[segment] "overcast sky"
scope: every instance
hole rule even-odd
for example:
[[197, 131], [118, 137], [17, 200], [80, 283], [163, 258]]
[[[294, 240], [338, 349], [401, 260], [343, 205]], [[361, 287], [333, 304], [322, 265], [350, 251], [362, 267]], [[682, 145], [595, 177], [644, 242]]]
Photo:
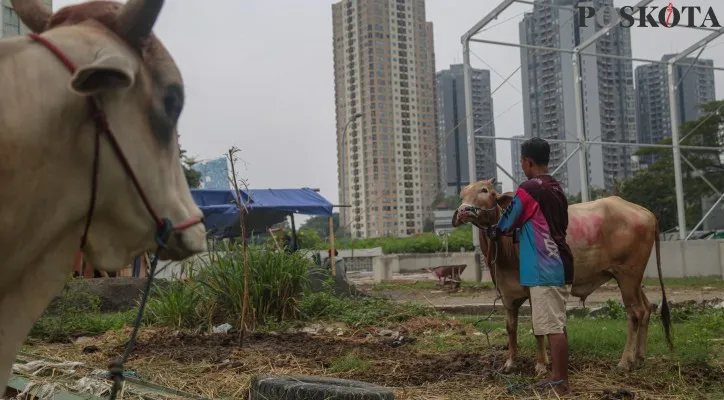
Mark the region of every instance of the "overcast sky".
[[[217, 158], [234, 145], [242, 149], [239, 168], [252, 188], [320, 188], [322, 195], [334, 203], [338, 200], [336, 179], [335, 122], [331, 0], [203, 0], [168, 0], [165, 5], [155, 31], [173, 55], [185, 79], [187, 102], [180, 121], [181, 144], [188, 152], [200, 159]], [[460, 36], [498, 4], [498, 0], [427, 0], [427, 20], [433, 22], [437, 71], [462, 60]], [[680, 27], [676, 28], [632, 28], [633, 53], [635, 57], [659, 59], [663, 53], [681, 51], [709, 33]], [[516, 74], [493, 95], [496, 135], [508, 137], [523, 133], [520, 73]], [[519, 49], [473, 43], [473, 67], [491, 69], [492, 88], [498, 87], [520, 64]], [[530, 5], [514, 4], [478, 37], [518, 43], [518, 25], [523, 13], [532, 9]], [[718, 39], [701, 56], [713, 59], [716, 66], [724, 66], [723, 39]], [[681, 5], [708, 7], [715, 4], [720, 21], [724, 24], [724, 5], [714, 0], [688, 0]], [[510, 143], [499, 141], [497, 151], [499, 163], [510, 170]], [[717, 71], [717, 98], [722, 98], [724, 77]], [[79, 2], [75, 0], [54, 0], [55, 9]], [[499, 172], [505, 190], [512, 190], [512, 182]], [[633, 5], [637, 0], [614, 0], [617, 6]], [[652, 5], [665, 6], [669, 2], [657, 0]]]

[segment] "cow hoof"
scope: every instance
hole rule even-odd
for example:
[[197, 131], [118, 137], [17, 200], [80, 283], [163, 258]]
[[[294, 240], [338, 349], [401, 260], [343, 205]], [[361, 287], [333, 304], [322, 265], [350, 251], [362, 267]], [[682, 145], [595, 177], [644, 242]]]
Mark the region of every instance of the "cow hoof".
[[542, 376], [547, 374], [547, 369], [546, 365], [541, 363], [537, 363], [535, 369], [536, 376]]
[[621, 360], [618, 364], [617, 366], [618, 368], [619, 369], [625, 372], [631, 372], [633, 368], [633, 363], [634, 362]]
[[502, 372], [506, 374], [510, 373], [514, 371], [516, 367], [514, 363], [514, 361], [509, 359], [507, 361], [503, 367]]

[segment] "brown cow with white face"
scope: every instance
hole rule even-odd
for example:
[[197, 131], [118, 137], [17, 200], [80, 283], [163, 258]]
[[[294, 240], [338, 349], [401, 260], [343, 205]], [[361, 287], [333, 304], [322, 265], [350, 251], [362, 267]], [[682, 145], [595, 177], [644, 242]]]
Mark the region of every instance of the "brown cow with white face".
[[[90, 202], [96, 125], [91, 117], [87, 96], [95, 96], [101, 103], [109, 125], [151, 206], [160, 217], [179, 223], [203, 216], [192, 198], [180, 164], [177, 125], [184, 101], [184, 85], [177, 65], [152, 31], [162, 5], [163, 0], [130, 0], [125, 4], [106, 1], [90, 2], [64, 8], [53, 15], [39, 0], [11, 0], [18, 16], [29, 28], [57, 47], [77, 68], [73, 74], [48, 47], [26, 36], [0, 41], [0, 183], [0, 260], [0, 381], [4, 388], [14, 358], [29, 330], [53, 297], [59, 294], [69, 273], [83, 233]], [[93, 267], [107, 271], [118, 270], [143, 251], [155, 249], [156, 223], [142, 202], [137, 190], [106, 137], [100, 137], [100, 151], [95, 208], [84, 253]], [[172, 233], [163, 257], [178, 260], [206, 250], [205, 230], [202, 223]]]
[[[626, 345], [618, 367], [628, 371], [643, 362], [647, 352], [647, 336], [651, 306], [641, 287], [641, 283], [652, 249], [655, 245], [657, 265], [663, 297], [661, 314], [667, 340], [671, 347], [669, 312], [661, 272], [658, 224], [656, 218], [649, 210], [618, 197], [614, 196], [593, 201], [568, 206], [569, 220], [566, 240], [573, 253], [574, 263], [574, 280], [570, 290], [572, 296], [579, 297], [583, 301], [600, 286], [612, 279], [617, 280], [628, 316], [628, 333]], [[503, 304], [506, 310], [506, 325], [509, 341], [509, 356], [504, 368], [505, 373], [515, 369], [517, 350], [517, 325], [519, 308], [529, 296], [529, 289], [520, 285], [519, 252], [511, 237], [501, 237], [492, 243], [484, 232], [486, 228], [497, 223], [503, 211], [512, 201], [514, 194], [509, 192], [499, 195], [494, 188], [495, 178], [476, 182], [464, 188], [460, 194], [462, 205], [454, 212], [453, 226], [469, 223], [481, 228], [480, 245], [493, 278], [502, 295]], [[546, 372], [547, 359], [543, 335], [537, 338], [537, 357], [536, 372], [542, 374]]]

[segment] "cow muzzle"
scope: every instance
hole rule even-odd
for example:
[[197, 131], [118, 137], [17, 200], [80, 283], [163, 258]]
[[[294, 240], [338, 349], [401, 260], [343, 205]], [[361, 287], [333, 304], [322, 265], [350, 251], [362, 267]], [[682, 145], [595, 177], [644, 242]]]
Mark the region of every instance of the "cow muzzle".
[[472, 205], [466, 204], [462, 204], [457, 210], [457, 218], [459, 222], [466, 223], [476, 219], [480, 216], [483, 211], [483, 209], [479, 207]]
[[166, 260], [179, 261], [200, 253], [207, 251], [206, 230], [201, 217], [194, 217], [189, 219], [184, 223], [173, 226], [168, 232], [165, 232], [166, 238], [164, 242], [164, 234], [163, 230], [168, 228], [159, 228], [159, 232], [157, 235], [157, 240], [159, 259]]

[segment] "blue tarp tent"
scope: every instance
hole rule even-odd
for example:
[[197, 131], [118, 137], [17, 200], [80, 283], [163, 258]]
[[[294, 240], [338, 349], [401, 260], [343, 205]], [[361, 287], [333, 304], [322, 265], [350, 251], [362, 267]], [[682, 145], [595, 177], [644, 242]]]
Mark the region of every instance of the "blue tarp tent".
[[[246, 228], [248, 232], [266, 232], [266, 228], [283, 221], [290, 214], [299, 214], [319, 216], [331, 216], [333, 208], [332, 204], [312, 189], [303, 188], [301, 189], [255, 189], [241, 190], [242, 201], [248, 209], [248, 215], [246, 219]], [[236, 204], [236, 197], [233, 190], [221, 190], [191, 189], [192, 195], [196, 203], [201, 209], [204, 215], [207, 230], [217, 238], [240, 236], [239, 217], [239, 209]]]

